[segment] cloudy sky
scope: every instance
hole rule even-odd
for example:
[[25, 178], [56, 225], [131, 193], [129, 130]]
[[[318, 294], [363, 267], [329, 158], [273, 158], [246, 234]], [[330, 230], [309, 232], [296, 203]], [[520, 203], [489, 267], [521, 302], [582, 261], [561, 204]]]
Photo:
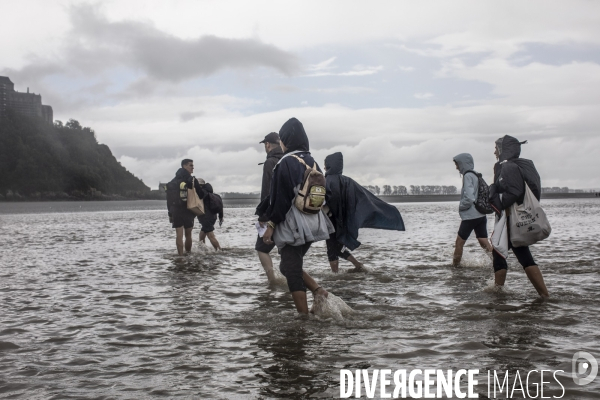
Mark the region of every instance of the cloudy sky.
[[269, 131], [277, 131], [290, 116], [301, 119], [309, 136], [313, 155], [320, 161], [331, 152], [342, 151], [345, 157], [345, 173], [363, 184], [394, 185], [429, 184], [461, 185], [451, 157], [464, 151], [473, 154], [477, 168], [489, 182], [494, 161], [493, 142], [505, 133], [530, 142], [523, 147], [522, 157], [534, 160], [545, 186], [568, 186], [574, 188], [600, 188], [600, 2], [588, 1], [411, 1], [206, 1], [188, 0], [102, 1], [0, 0], [0, 75], [10, 76], [17, 90], [42, 93], [43, 103], [53, 105], [55, 120], [73, 118], [94, 129], [100, 142], [108, 144], [119, 161], [152, 188], [172, 177], [182, 158], [194, 158], [198, 175], [213, 183], [217, 191], [259, 191], [264, 150], [258, 143]]

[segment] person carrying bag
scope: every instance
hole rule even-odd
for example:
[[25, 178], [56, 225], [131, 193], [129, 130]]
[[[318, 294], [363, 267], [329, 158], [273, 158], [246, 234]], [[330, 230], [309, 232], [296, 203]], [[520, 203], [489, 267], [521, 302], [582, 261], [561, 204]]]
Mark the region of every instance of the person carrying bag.
[[510, 239], [513, 246], [518, 247], [530, 246], [549, 237], [551, 230], [551, 226], [543, 209], [525, 181], [525, 195], [522, 204], [513, 203], [509, 209], [510, 219]]
[[196, 178], [192, 179], [192, 184], [191, 188], [188, 188], [187, 193], [188, 191], [187, 198], [187, 209], [192, 212], [196, 216], [201, 216], [205, 214], [205, 209], [204, 202], [198, 195], [196, 191], [195, 186]]
[[[495, 153], [498, 161], [494, 166], [494, 182], [490, 187], [490, 202], [497, 216], [497, 223], [494, 230], [499, 232], [492, 236], [492, 240], [497, 239], [493, 253], [493, 265], [495, 273], [495, 282], [497, 286], [503, 286], [506, 279], [508, 250], [512, 249], [530, 281], [540, 296], [545, 297], [549, 296], [542, 274], [529, 249], [529, 245], [546, 238], [550, 233], [550, 226], [543, 211], [539, 205], [539, 201], [541, 194], [541, 181], [538, 173], [532, 161], [520, 158], [521, 146], [524, 142], [520, 142], [515, 138], [507, 135], [496, 141]], [[504, 229], [508, 230], [507, 250], [503, 249], [504, 240], [502, 237]], [[506, 228], [503, 228], [502, 218], [506, 219]]]

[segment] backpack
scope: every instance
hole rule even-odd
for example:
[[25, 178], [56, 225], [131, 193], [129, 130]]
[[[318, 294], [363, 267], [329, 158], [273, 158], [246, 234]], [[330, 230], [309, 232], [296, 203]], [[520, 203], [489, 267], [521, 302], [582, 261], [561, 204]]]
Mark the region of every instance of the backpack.
[[187, 207], [187, 184], [182, 180], [175, 178], [166, 184], [167, 204], [169, 209], [172, 207], [182, 208], [180, 207]]
[[221, 196], [217, 194], [211, 193], [209, 192], [205, 198], [205, 200], [208, 199], [207, 209], [213, 214], [218, 214], [222, 211], [223, 207], [223, 202]]
[[293, 155], [293, 157], [300, 161], [306, 168], [300, 188], [295, 198], [294, 203], [297, 209], [306, 214], [318, 214], [322, 209], [325, 202], [326, 186], [325, 176], [317, 170], [316, 160], [312, 168], [307, 165], [300, 157]]
[[493, 210], [489, 201], [489, 187], [483, 178], [481, 173], [470, 170], [465, 172], [465, 176], [468, 172], [475, 174], [478, 179], [478, 192], [477, 197], [474, 203], [475, 207], [480, 213], [485, 214], [492, 214]]

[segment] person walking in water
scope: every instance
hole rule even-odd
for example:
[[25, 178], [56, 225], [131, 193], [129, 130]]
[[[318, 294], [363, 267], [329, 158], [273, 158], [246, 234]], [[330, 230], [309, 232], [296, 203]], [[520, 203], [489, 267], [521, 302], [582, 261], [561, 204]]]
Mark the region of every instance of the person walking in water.
[[[263, 166], [261, 193], [261, 202], [268, 201], [274, 169], [277, 164], [284, 154], [281, 148], [279, 135], [275, 132], [270, 132], [260, 143], [264, 144], [264, 148], [267, 155], [264, 163], [258, 164]], [[266, 244], [258, 234], [255, 247], [262, 266], [267, 276], [269, 282], [274, 282], [275, 278], [275, 274], [273, 268], [273, 264], [270, 253], [276, 245], [274, 243]], [[261, 227], [265, 228], [268, 221], [268, 216], [260, 214], [257, 210], [258, 220]]]
[[199, 236], [199, 241], [204, 244], [207, 236], [211, 244], [217, 251], [222, 250], [214, 232], [218, 214], [219, 226], [221, 226], [223, 222], [223, 205], [222, 201], [218, 195], [214, 194], [213, 189], [210, 183], [205, 183], [204, 179], [197, 179], [206, 193], [204, 198], [205, 210], [205, 214], [197, 217], [201, 225], [201, 230]]
[[487, 224], [487, 219], [486, 215], [478, 211], [475, 205], [478, 196], [479, 180], [477, 174], [474, 170], [474, 160], [470, 153], [461, 153], [453, 158], [456, 168], [463, 178], [459, 208], [459, 214], [462, 221], [461, 222], [455, 244], [454, 254], [452, 264], [455, 267], [459, 266], [462, 258], [464, 245], [471, 234], [474, 230], [477, 239], [481, 247], [487, 252], [492, 252], [492, 247], [488, 239]]
[[[495, 154], [498, 160], [494, 167], [494, 182], [490, 187], [490, 201], [495, 212], [499, 215], [504, 211], [508, 221], [511, 217], [508, 209], [515, 203], [522, 204], [526, 190], [526, 182], [535, 197], [539, 200], [541, 196], [541, 182], [540, 177], [532, 161], [520, 158], [521, 146], [524, 142], [519, 142], [516, 138], [506, 135], [495, 142]], [[528, 246], [516, 247], [511, 244], [509, 231], [508, 249], [512, 249], [515, 256], [524, 269], [528, 278], [540, 296], [550, 297], [541, 272], [532, 255]], [[495, 284], [502, 287], [505, 283], [508, 265], [506, 259], [497, 252], [493, 250], [493, 266], [495, 273]], [[507, 221], [507, 228], [511, 225]]]
[[326, 183], [326, 203], [328, 210], [328, 215], [335, 229], [326, 242], [327, 248], [327, 254], [331, 269], [336, 274], [339, 269], [339, 256], [351, 262], [355, 267], [354, 272], [360, 272], [365, 270], [364, 265], [354, 258], [348, 249], [353, 250], [359, 247], [361, 243], [357, 240], [359, 228], [371, 228], [404, 231], [405, 227], [400, 213], [396, 207], [388, 204], [371, 193], [352, 179], [343, 175], [343, 156], [340, 151], [325, 157]]
[[173, 228], [176, 230], [176, 247], [179, 255], [184, 255], [184, 243], [183, 238], [185, 234], [185, 251], [189, 253], [192, 248], [192, 230], [194, 225], [195, 215], [187, 209], [187, 201], [188, 189], [194, 188], [200, 199], [204, 199], [205, 192], [196, 178], [192, 176], [194, 169], [193, 159], [185, 159], [181, 161], [181, 168], [176, 172], [175, 176], [167, 185], [167, 206], [169, 218]]
[[[268, 245], [275, 243], [281, 253], [280, 271], [286, 278], [297, 311], [303, 315], [309, 312], [306, 293], [307, 288], [312, 292], [316, 304], [320, 297], [327, 297], [328, 293], [307, 273], [303, 270], [303, 260], [312, 243], [318, 241], [327, 239], [334, 229], [331, 223], [320, 208], [324, 202], [325, 187], [316, 185], [310, 186], [308, 192], [304, 191], [308, 183], [318, 181], [325, 185], [321, 170], [309, 152], [309, 141], [303, 126], [297, 118], [291, 118], [281, 128], [279, 134], [284, 155], [276, 166], [273, 175], [267, 210], [258, 210], [268, 218], [268, 226], [262, 240]], [[306, 172], [310, 167], [311, 173]], [[308, 208], [304, 208], [308, 201]]]

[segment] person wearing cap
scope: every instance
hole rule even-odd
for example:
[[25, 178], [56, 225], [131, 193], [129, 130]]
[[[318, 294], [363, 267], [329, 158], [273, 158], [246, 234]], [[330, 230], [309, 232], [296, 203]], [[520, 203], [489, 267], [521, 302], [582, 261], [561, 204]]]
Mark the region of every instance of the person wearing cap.
[[[283, 156], [283, 152], [281, 148], [279, 135], [275, 132], [271, 132], [259, 143], [264, 144], [264, 148], [267, 155], [264, 163], [259, 163], [263, 165], [263, 169], [261, 193], [261, 202], [269, 197], [274, 168]], [[275, 246], [275, 243], [266, 244], [261, 237], [257, 235], [257, 240], [255, 246], [259, 259], [267, 275], [269, 282], [273, 282], [275, 278], [272, 259], [269, 254]], [[258, 214], [258, 221], [261, 226], [266, 227], [268, 219], [265, 215]]]

